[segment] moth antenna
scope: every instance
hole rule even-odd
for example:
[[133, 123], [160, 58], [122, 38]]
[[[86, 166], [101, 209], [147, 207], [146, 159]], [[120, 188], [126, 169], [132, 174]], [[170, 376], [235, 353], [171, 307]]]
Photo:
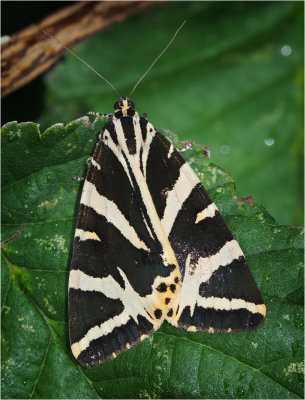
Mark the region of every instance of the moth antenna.
[[154, 60], [147, 70], [146, 71], [140, 78], [136, 83], [130, 93], [128, 97], [129, 98], [130, 98], [141, 81], [142, 81], [152, 68], [162, 55], [164, 54], [175, 39], [177, 35], [182, 28], [186, 22], [186, 20], [184, 20], [184, 21], [176, 31], [175, 33], [164, 49], [162, 51]]
[[104, 77], [100, 74], [89, 64], [79, 56], [73, 51], [67, 47], [64, 43], [53, 35], [49, 33], [44, 30], [42, 30], [43, 33], [50, 37], [54, 39], [63, 46], [64, 50], [65, 49], [80, 61], [89, 68], [97, 75], [109, 85], [120, 99], [121, 99], [121, 96], [120, 95], [113, 85]]

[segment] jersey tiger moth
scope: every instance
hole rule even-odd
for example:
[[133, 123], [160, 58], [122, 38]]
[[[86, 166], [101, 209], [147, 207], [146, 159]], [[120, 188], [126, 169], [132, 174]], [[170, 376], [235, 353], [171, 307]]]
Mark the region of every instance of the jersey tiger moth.
[[[225, 223], [218, 210], [189, 164], [185, 162], [178, 150], [143, 116], [139, 116], [130, 97], [137, 86], [158, 59], [170, 45], [181, 28], [183, 23], [166, 47], [136, 84], [128, 97], [121, 97], [113, 86], [99, 74], [113, 89], [120, 99], [114, 106], [116, 112], [107, 115], [110, 121], [100, 135], [84, 182], [75, 234], [69, 282], [68, 301], [70, 338], [72, 353], [81, 364], [88, 367], [96, 366], [136, 344], [160, 327], [164, 320], [177, 327], [196, 332], [232, 332], [256, 328], [266, 315], [266, 307], [240, 247]], [[75, 54], [55, 38], [69, 51]]]

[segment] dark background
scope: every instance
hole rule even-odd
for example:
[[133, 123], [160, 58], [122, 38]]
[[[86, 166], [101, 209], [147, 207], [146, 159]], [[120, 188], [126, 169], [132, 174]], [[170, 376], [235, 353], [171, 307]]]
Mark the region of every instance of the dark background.
[[[44, 99], [45, 87], [45, 74], [42, 74], [21, 88], [3, 98], [1, 104], [1, 125], [13, 120], [22, 121], [36, 121], [43, 109], [45, 103]], [[20, 1], [1, 1], [1, 16], [2, 36], [11, 35], [21, 30], [29, 25], [37, 23], [45, 17], [61, 8], [72, 4], [72, 2], [58, 1], [38, 1], [34, 2]]]

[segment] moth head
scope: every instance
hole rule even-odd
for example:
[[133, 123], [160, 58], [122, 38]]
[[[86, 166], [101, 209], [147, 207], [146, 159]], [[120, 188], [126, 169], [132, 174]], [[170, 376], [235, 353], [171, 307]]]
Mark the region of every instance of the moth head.
[[135, 114], [135, 109], [134, 111], [135, 106], [133, 102], [131, 101], [126, 97], [121, 97], [119, 101], [114, 104], [115, 113], [115, 117], [118, 118], [120, 118], [124, 116], [134, 116]]

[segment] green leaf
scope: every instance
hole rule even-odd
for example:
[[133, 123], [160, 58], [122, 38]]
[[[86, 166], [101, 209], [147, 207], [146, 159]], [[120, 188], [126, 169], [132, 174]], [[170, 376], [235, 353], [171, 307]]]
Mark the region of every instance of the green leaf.
[[[162, 57], [135, 91], [133, 98], [140, 113], [148, 112], [149, 120], [157, 127], [169, 129], [177, 133], [182, 140], [193, 140], [210, 148], [213, 162], [230, 171], [237, 183], [239, 197], [252, 195], [255, 201], [264, 204], [280, 224], [303, 225], [303, 52], [304, 5], [300, 2], [192, 2], [167, 2], [156, 5], [145, 12], [133, 16], [82, 43], [75, 51], [111, 82], [122, 95], [128, 95], [132, 87], [169, 40], [183, 20], [187, 22], [166, 54]], [[108, 86], [75, 58], [68, 53], [64, 60], [55, 67], [49, 75], [45, 111], [41, 119], [43, 125], [48, 126], [58, 121], [68, 121], [91, 110], [103, 113], [112, 112], [116, 97]]]
[[[58, 124], [40, 134], [38, 125], [31, 123], [20, 124], [10, 123], [2, 128], [2, 224], [3, 241], [13, 237], [3, 246], [2, 282], [2, 398], [264, 398], [303, 398], [303, 249], [303, 238], [301, 229], [278, 225], [262, 206], [237, 201], [231, 176], [204, 157], [202, 148], [197, 145], [182, 153], [195, 170], [217, 204], [244, 251], [267, 306], [267, 317], [257, 331], [229, 334], [192, 333], [177, 329], [165, 323], [158, 331], [140, 344], [121, 354], [116, 358], [90, 370], [78, 365], [70, 351], [67, 322], [67, 283], [73, 236], [82, 183], [72, 177], [85, 175], [87, 158], [92, 154], [98, 134], [105, 122], [99, 117], [91, 124], [88, 117], [64, 125]], [[25, 228], [13, 239], [15, 233], [23, 224]]]

